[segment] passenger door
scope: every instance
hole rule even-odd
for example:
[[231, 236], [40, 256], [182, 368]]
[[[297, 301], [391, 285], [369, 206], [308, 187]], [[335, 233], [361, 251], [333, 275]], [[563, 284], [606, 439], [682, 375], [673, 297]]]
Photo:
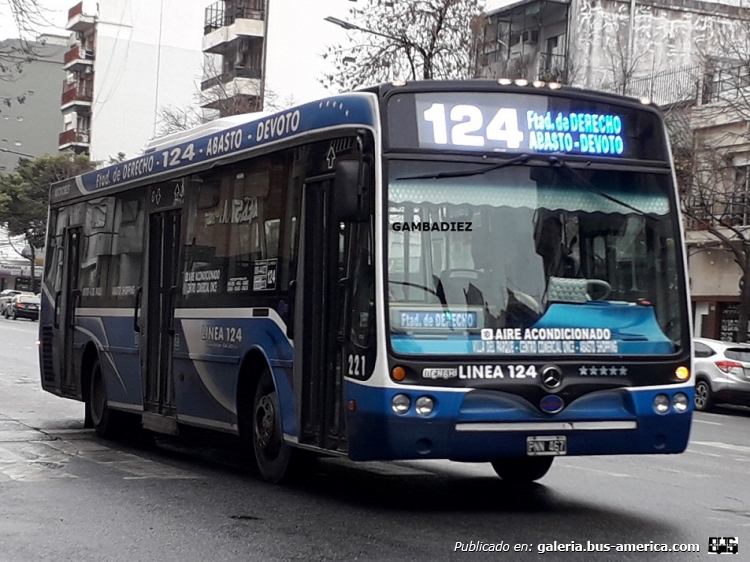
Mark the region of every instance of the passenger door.
[[78, 282], [80, 267], [82, 236], [82, 227], [66, 228], [64, 233], [63, 242], [64, 257], [61, 286], [55, 297], [54, 339], [61, 341], [62, 354], [59, 356], [61, 373], [61, 391], [64, 395], [77, 396], [80, 384], [80, 377], [75, 366], [74, 346], [76, 327], [75, 310], [80, 303], [81, 292], [78, 288]]
[[300, 389], [298, 399], [301, 406], [300, 442], [332, 450], [346, 450], [346, 431], [343, 405], [344, 327], [350, 286], [346, 277], [350, 227], [342, 223], [333, 223], [331, 216], [332, 176], [305, 182], [303, 189], [301, 236], [294, 310], [294, 368], [295, 388]]
[[177, 433], [173, 378], [173, 352], [175, 344], [174, 313], [179, 284], [179, 260], [181, 241], [182, 209], [171, 209], [150, 213], [149, 218], [148, 245], [146, 257], [146, 281], [143, 291], [143, 319], [140, 332], [141, 361], [144, 396], [143, 426], [149, 429], [164, 433]]

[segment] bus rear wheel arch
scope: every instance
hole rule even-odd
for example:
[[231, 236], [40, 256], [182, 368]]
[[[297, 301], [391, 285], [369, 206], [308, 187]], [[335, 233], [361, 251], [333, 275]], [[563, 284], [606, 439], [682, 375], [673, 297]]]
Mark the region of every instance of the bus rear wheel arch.
[[84, 352], [82, 363], [81, 391], [85, 404], [85, 416], [84, 427], [93, 428], [99, 437], [109, 439], [121, 437], [132, 429], [138, 434], [140, 430], [140, 419], [133, 415], [111, 409], [108, 404], [108, 398], [104, 374], [100, 357], [96, 349], [92, 344]]
[[114, 436], [113, 412], [108, 408], [106, 387], [99, 358], [97, 357], [92, 364], [89, 376], [88, 395], [86, 398], [86, 407], [90, 417], [91, 423], [98, 436], [104, 438], [110, 438]]
[[541, 456], [537, 457], [531, 457], [509, 458], [497, 459], [491, 462], [493, 468], [503, 481], [516, 484], [530, 483], [540, 479], [547, 474], [552, 464], [554, 457], [550, 456]]

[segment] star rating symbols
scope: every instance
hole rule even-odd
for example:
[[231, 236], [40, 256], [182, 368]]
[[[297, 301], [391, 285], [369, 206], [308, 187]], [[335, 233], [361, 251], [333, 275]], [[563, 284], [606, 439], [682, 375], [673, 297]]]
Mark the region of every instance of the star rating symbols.
[[581, 366], [579, 369], [580, 376], [626, 376], [628, 372], [627, 368], [624, 366], [616, 366]]

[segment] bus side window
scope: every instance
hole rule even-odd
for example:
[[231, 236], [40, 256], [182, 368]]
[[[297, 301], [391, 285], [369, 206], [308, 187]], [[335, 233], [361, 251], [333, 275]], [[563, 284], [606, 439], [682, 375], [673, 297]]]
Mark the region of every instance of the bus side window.
[[145, 215], [144, 194], [143, 189], [125, 196], [118, 196], [115, 207], [112, 246], [109, 273], [109, 296], [121, 307], [134, 306], [136, 290], [142, 283], [141, 279], [143, 256], [143, 241], [145, 229]]
[[81, 260], [80, 264], [79, 285], [84, 303], [90, 300], [106, 297], [107, 280], [112, 254], [115, 208], [115, 197], [108, 197], [89, 201], [86, 205], [86, 218], [83, 228], [83, 239]]
[[45, 259], [45, 265], [44, 282], [46, 287], [53, 295], [60, 289], [62, 265], [64, 255], [62, 245], [62, 232], [67, 222], [67, 208], [63, 208], [58, 210], [50, 212], [50, 222], [48, 226], [48, 230], [47, 251]]

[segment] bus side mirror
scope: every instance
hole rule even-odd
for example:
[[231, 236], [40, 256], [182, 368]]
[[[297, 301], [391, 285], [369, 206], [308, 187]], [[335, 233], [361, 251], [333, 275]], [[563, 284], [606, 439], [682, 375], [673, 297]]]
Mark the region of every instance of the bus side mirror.
[[339, 162], [336, 166], [333, 189], [332, 212], [336, 221], [349, 222], [362, 222], [367, 220], [365, 201], [365, 194], [370, 191], [372, 180], [372, 165], [366, 161], [347, 160]]

